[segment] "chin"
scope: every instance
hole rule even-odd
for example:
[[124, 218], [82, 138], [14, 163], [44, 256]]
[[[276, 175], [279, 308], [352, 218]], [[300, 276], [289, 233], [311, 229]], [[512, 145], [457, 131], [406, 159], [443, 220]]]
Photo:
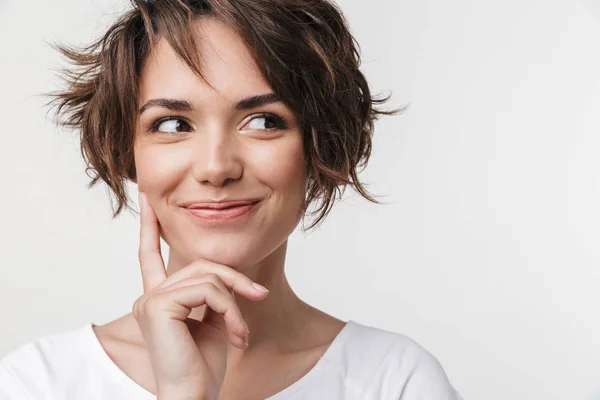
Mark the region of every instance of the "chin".
[[187, 254], [191, 262], [198, 259], [203, 259], [227, 266], [239, 270], [253, 266], [269, 254], [263, 254], [264, 250], [256, 248], [246, 241], [237, 239], [229, 241], [221, 240], [206, 241], [199, 246], [197, 243], [189, 245]]

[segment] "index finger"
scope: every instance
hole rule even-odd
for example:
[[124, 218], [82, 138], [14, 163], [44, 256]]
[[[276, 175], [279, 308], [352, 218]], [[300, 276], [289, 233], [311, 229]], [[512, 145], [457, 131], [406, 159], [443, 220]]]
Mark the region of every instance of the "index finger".
[[140, 213], [140, 242], [138, 255], [139, 259], [144, 289], [144, 293], [151, 290], [157, 286], [168, 277], [166, 272], [160, 246], [160, 237], [158, 219], [151, 206], [145, 193], [139, 191]]

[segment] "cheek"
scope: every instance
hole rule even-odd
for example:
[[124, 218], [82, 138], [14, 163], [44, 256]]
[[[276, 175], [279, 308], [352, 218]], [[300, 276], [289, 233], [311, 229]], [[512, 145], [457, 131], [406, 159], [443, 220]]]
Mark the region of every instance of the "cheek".
[[273, 141], [267, 146], [258, 146], [252, 157], [253, 171], [256, 171], [256, 178], [263, 182], [274, 190], [278, 196], [297, 196], [305, 191], [305, 174], [303, 145], [301, 137], [291, 137]]
[[139, 145], [135, 149], [134, 153], [139, 190], [147, 192], [151, 195], [166, 192], [174, 185], [176, 185], [178, 177], [182, 174], [185, 168], [184, 158], [177, 146], [159, 145]]

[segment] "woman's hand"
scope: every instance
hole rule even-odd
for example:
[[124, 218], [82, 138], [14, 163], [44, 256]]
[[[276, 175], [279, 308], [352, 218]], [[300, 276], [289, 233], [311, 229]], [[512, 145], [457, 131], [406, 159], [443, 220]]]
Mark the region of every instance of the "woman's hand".
[[[159, 399], [218, 399], [226, 371], [227, 351], [227, 340], [239, 348], [245, 348], [247, 341], [247, 326], [234, 299], [234, 292], [255, 301], [264, 299], [267, 293], [255, 288], [251, 279], [230, 267], [204, 260], [198, 260], [167, 277], [160, 249], [160, 237], [158, 220], [144, 193], [140, 193], [141, 218], [139, 258], [145, 292], [133, 304], [133, 315], [137, 322], [144, 340], [152, 367]], [[187, 318], [193, 308], [207, 305], [202, 321]]]

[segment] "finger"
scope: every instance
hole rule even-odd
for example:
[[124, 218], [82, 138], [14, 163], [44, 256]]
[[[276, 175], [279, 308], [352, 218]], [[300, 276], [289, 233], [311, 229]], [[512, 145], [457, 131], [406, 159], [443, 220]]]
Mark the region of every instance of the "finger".
[[265, 298], [268, 293], [256, 288], [253, 281], [248, 277], [242, 273], [230, 267], [203, 259], [200, 259], [193, 262], [187, 266], [175, 272], [163, 281], [160, 285], [162, 287], [167, 286], [177, 281], [208, 274], [214, 274], [219, 276], [227, 288], [232, 292], [238, 293], [251, 300], [261, 300]]
[[167, 275], [161, 252], [160, 243], [159, 222], [144, 192], [140, 192], [140, 238], [139, 253], [138, 253], [143, 283], [144, 294], [157, 286], [166, 279]]
[[[235, 302], [234, 291], [227, 288], [226, 286], [219, 276], [215, 274], [210, 273], [199, 277], [194, 277], [182, 280], [160, 289], [157, 293], [160, 293], [172, 290], [176, 288], [197, 285], [201, 283], [211, 283], [225, 295], [231, 297]], [[240, 317], [243, 323], [243, 331], [235, 331], [239, 334], [246, 335], [249, 330], [247, 325], [236, 302], [237, 311], [240, 313]], [[204, 321], [208, 318], [211, 318], [210, 313], [211, 308], [206, 308], [202, 321]]]
[[172, 290], [176, 288], [181, 287], [195, 285], [206, 282], [212, 283], [214, 285], [225, 294], [230, 296], [232, 295], [232, 291], [226, 287], [226, 286], [219, 276], [215, 274], [210, 273], [203, 275], [189, 278], [178, 281], [171, 284], [167, 286], [161, 287], [156, 289], [156, 293], [160, 293], [166, 291]]
[[[248, 343], [247, 339], [249, 332], [248, 327], [241, 314], [239, 308], [231, 296], [229, 296], [236, 305], [236, 314], [240, 316], [235, 318], [235, 321], [231, 321], [234, 317], [228, 318], [226, 314], [220, 313], [209, 306], [207, 307], [203, 316], [201, 322], [223, 330], [221, 327], [226, 327], [229, 339], [235, 346], [236, 344], [241, 348], [246, 348]], [[235, 335], [235, 339], [231, 337]]]
[[205, 282], [194, 285], [184, 286], [152, 295], [145, 303], [150, 308], [154, 308], [152, 311], [146, 310], [150, 315], [156, 316], [158, 312], [165, 311], [170, 314], [173, 318], [184, 321], [189, 315], [192, 309], [203, 305], [207, 306], [207, 313], [211, 310], [209, 319], [206, 314], [202, 321], [208, 323], [223, 331], [227, 331], [229, 339], [233, 342], [237, 341], [245, 336], [247, 331], [245, 322], [237, 305], [233, 298], [219, 289], [212, 282]]

